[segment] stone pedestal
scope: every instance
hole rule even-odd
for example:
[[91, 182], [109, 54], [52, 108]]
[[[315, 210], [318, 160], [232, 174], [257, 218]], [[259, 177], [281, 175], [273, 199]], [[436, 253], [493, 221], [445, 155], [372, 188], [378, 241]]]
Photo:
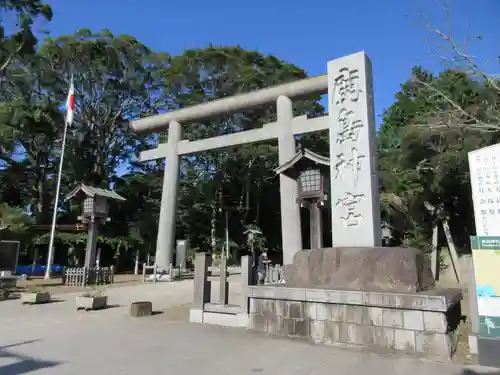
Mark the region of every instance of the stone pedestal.
[[312, 343], [338, 347], [368, 349], [375, 352], [398, 352], [431, 359], [444, 360], [450, 359], [456, 343], [456, 328], [460, 322], [461, 312], [459, 303], [462, 297], [460, 290], [448, 290], [420, 293], [390, 293], [324, 289], [292, 288], [284, 286], [249, 286], [250, 304], [248, 330], [284, 337], [307, 339]]

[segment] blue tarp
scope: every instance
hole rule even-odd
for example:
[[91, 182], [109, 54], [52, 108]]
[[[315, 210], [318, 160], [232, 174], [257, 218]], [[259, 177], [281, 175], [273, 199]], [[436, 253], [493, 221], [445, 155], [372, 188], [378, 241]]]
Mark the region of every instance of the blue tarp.
[[[16, 274], [38, 275], [44, 275], [47, 267], [42, 265], [37, 265], [34, 269], [34, 273], [32, 265], [17, 265], [16, 268]], [[51, 268], [52, 273], [61, 273], [64, 266], [60, 265], [53, 265]]]

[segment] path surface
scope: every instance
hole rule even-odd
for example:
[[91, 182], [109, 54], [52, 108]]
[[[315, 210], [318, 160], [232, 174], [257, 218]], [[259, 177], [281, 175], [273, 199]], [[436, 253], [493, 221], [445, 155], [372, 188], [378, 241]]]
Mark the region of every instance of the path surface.
[[[304, 375], [337, 374], [356, 375], [377, 374], [384, 375], [399, 374], [410, 375], [435, 374], [443, 375], [474, 374], [457, 365], [415, 360], [407, 357], [372, 355], [359, 352], [310, 345], [295, 341], [270, 339], [262, 336], [250, 334], [240, 330], [184, 323], [192, 293], [192, 280], [176, 283], [165, 283], [140, 285], [108, 289], [109, 304], [125, 305], [96, 312], [75, 312], [74, 294], [59, 295], [61, 302], [37, 306], [22, 306], [18, 300], [0, 302], [0, 375], [32, 374], [37, 375], [85, 375], [92, 374], [143, 375], [184, 374], [225, 375], [266, 374], [279, 375]], [[161, 310], [165, 313], [147, 318], [132, 318], [128, 316], [128, 304], [135, 300], [151, 300], [155, 310]], [[487, 373], [486, 368], [476, 373]], [[171, 314], [175, 310], [181, 314]]]

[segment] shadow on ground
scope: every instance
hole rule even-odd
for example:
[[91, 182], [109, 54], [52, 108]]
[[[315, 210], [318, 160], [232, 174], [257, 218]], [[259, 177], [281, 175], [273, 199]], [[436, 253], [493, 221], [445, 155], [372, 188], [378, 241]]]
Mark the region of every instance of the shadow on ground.
[[460, 375], [500, 375], [500, 369], [497, 369], [489, 368], [489, 370], [483, 371], [477, 371], [472, 369], [466, 368], [467, 369], [463, 369]]
[[42, 360], [19, 354], [12, 352], [9, 348], [23, 345], [39, 341], [40, 340], [31, 340], [0, 347], [0, 360], [3, 358], [11, 359], [16, 362], [4, 365], [0, 364], [0, 374], [5, 375], [18, 375], [25, 374], [36, 371], [41, 369], [53, 367], [62, 364], [59, 362]]

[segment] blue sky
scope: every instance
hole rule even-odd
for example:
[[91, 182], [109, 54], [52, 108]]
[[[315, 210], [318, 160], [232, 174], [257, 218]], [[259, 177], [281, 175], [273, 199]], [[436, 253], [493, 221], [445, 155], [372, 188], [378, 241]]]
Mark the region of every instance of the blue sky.
[[328, 60], [359, 51], [365, 50], [372, 60], [374, 72], [375, 104], [377, 117], [391, 104], [400, 84], [408, 79], [412, 66], [419, 64], [434, 71], [443, 69], [438, 56], [444, 54], [443, 44], [423, 27], [424, 20], [429, 20], [441, 29], [450, 30], [457, 41], [463, 43], [467, 35], [473, 36], [482, 35], [482, 41], [472, 40], [469, 45], [472, 51], [489, 72], [500, 73], [500, 65], [493, 60], [500, 54], [498, 43], [500, 35], [500, 0], [450, 0], [451, 18], [447, 17], [444, 9], [437, 0], [360, 0], [356, 1], [320, 0], [306, 2], [275, 0], [255, 0], [248, 2], [223, 0], [174, 2], [162, 0], [88, 0], [81, 2], [62, 0], [48, 0], [54, 11], [54, 19], [50, 24], [39, 26], [50, 30], [52, 36], [71, 33], [80, 28], [89, 28], [96, 31], [106, 27], [116, 34], [130, 34], [155, 50], [178, 54], [188, 48], [203, 47], [210, 43], [217, 45], [229, 45], [240, 44], [243, 48], [256, 49], [263, 53], [271, 54], [302, 67], [311, 75], [325, 74]]

